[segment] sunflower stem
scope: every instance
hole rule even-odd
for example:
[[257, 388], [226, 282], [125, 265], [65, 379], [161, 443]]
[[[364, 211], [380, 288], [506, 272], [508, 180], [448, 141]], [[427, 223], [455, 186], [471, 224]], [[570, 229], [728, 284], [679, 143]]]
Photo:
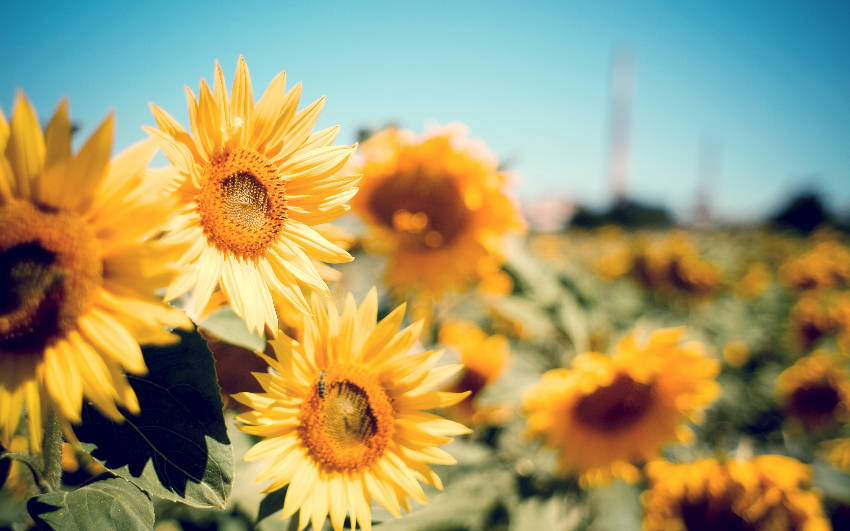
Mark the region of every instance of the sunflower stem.
[[63, 436], [61, 426], [57, 418], [55, 413], [51, 410], [48, 415], [45, 431], [42, 444], [42, 453], [44, 461], [44, 465], [40, 479], [40, 486], [48, 492], [54, 492], [60, 489], [62, 472], [61, 461]]

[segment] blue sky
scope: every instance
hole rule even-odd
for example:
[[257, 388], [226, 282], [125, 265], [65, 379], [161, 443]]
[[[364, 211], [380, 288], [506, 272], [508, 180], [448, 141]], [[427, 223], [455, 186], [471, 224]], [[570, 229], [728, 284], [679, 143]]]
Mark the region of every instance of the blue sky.
[[122, 3], [80, 2], [73, 6], [48, 3], [5, 3], [0, 9], [5, 30], [0, 35], [0, 104], [8, 116], [16, 88], [23, 88], [45, 120], [63, 95], [70, 98], [72, 116], [83, 124], [85, 137], [110, 109], [117, 117], [116, 149], [144, 137], [139, 126], [153, 122], [146, 103], [152, 100], [186, 124], [184, 84], [196, 90], [200, 77], [212, 78], [214, 59], [219, 59], [230, 81], [239, 53], [246, 57], [257, 96], [278, 71], [287, 70], [289, 82], [303, 81], [305, 102], [327, 94], [328, 100], [318, 126], [342, 125], [341, 141], [353, 141], [358, 128], [394, 122], [420, 132], [427, 121], [464, 122], [521, 176], [517, 191], [525, 199], [559, 193], [601, 205], [607, 196], [606, 168], [609, 72], [612, 49], [627, 47], [635, 57], [630, 191], [639, 198], [666, 202], [685, 216], [695, 199], [699, 145], [707, 137], [720, 145], [720, 170], [713, 187], [714, 208], [727, 218], [755, 217], [771, 209], [790, 192], [812, 184], [827, 194], [834, 207], [850, 208], [850, 5], [846, 2], [579, 2], [540, 3], [529, 6], [492, 2], [295, 3], [291, 2]]

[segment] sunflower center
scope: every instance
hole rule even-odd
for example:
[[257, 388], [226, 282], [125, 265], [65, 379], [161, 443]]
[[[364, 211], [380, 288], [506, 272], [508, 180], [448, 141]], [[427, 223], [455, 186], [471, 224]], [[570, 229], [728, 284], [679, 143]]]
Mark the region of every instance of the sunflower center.
[[467, 228], [469, 217], [469, 211], [453, 178], [446, 175], [430, 173], [427, 169], [420, 167], [385, 178], [369, 199], [369, 208], [378, 221], [398, 234], [403, 244], [412, 249], [434, 249], [451, 245]]
[[372, 464], [382, 455], [392, 436], [394, 415], [390, 399], [375, 376], [355, 366], [342, 366], [329, 369], [317, 379], [311, 391], [302, 404], [299, 419], [299, 434], [313, 459], [328, 470], [337, 471], [353, 470]]
[[828, 382], [819, 382], [800, 387], [793, 392], [789, 401], [789, 413], [796, 417], [806, 421], [815, 422], [828, 422], [834, 415], [841, 402], [841, 397], [837, 389]]
[[650, 407], [653, 399], [653, 385], [635, 381], [627, 375], [620, 373], [611, 384], [599, 388], [578, 400], [574, 407], [574, 415], [585, 425], [602, 432], [613, 432], [622, 430], [638, 422]]
[[737, 531], [748, 531], [757, 529], [757, 527], [749, 523], [733, 511], [731, 494], [722, 498], [712, 499], [705, 497], [693, 500], [684, 500], [680, 508], [682, 520], [687, 530], [702, 531], [722, 530]]
[[274, 165], [263, 156], [255, 151], [239, 148], [222, 154], [212, 160], [203, 173], [204, 183], [196, 198], [201, 225], [207, 240], [220, 251], [233, 254], [246, 259], [255, 259], [264, 254], [267, 248], [279, 239], [287, 216], [287, 206], [285, 183], [279, 176]]
[[96, 239], [88, 225], [75, 215], [63, 212], [43, 212], [27, 202], [15, 201], [0, 207], [0, 226], [5, 227], [0, 234], [0, 351], [7, 354], [37, 354], [76, 326], [77, 319], [89, 309], [102, 282], [102, 264]]

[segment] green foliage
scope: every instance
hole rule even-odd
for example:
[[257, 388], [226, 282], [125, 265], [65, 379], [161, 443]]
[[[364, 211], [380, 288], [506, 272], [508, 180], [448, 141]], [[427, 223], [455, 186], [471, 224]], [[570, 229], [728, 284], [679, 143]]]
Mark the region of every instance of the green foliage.
[[214, 335], [232, 345], [240, 346], [252, 351], [262, 352], [265, 348], [265, 338], [261, 335], [249, 331], [243, 320], [229, 307], [226, 306], [211, 313], [204, 321], [199, 324], [199, 328]]
[[152, 495], [198, 507], [225, 507], [230, 493], [233, 476], [233, 456], [222, 413], [222, 405], [211, 355], [199, 333], [181, 333], [181, 342], [172, 346], [143, 348], [149, 372], [145, 377], [129, 376], [130, 381], [139, 399], [141, 414], [129, 415], [123, 423], [114, 423], [89, 406], [83, 409], [83, 423], [74, 430], [84, 448], [105, 467]]
[[120, 478], [109, 478], [97, 481], [72, 491], [61, 491], [44, 494], [30, 499], [27, 505], [28, 511], [38, 526], [63, 531], [87, 531], [95, 529], [150, 530], [154, 525], [154, 509], [150, 499], [136, 487]]

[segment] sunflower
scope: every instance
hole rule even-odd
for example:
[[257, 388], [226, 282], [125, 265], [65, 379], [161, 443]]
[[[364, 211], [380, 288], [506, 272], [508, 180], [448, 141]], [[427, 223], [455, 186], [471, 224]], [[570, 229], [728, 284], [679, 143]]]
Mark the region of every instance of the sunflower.
[[497, 161], [482, 143], [469, 140], [464, 126], [449, 126], [418, 137], [408, 131], [386, 129], [363, 143], [357, 169], [364, 174], [360, 192], [353, 200], [353, 206], [371, 227], [372, 236], [366, 243], [372, 250], [391, 256], [385, 280], [394, 289], [435, 297], [449, 290], [464, 290], [471, 283], [496, 270], [503, 260], [503, 237], [510, 231], [520, 230], [523, 226], [518, 210], [505, 191], [507, 175], [499, 170]]
[[706, 296], [716, 292], [721, 286], [722, 280], [718, 267], [713, 263], [700, 258], [697, 247], [690, 235], [683, 231], [674, 231], [660, 238], [645, 236], [637, 240], [633, 254], [632, 272], [636, 279], [647, 288], [663, 296], [683, 295], [697, 297]]
[[763, 531], [784, 530], [817, 531], [831, 529], [824, 515], [819, 494], [810, 488], [811, 472], [809, 467], [791, 458], [778, 455], [764, 455], [748, 461], [733, 460], [722, 463], [712, 459], [698, 461], [691, 464], [674, 464], [663, 461], [654, 461], [647, 466], [649, 489], [642, 494], [644, 513], [643, 527], [646, 531], [661, 530], [743, 530]]
[[850, 287], [850, 249], [837, 241], [827, 240], [818, 243], [811, 249], [800, 256], [786, 262], [779, 268], [779, 277], [786, 286], [800, 290]]
[[845, 361], [836, 356], [823, 353], [816, 353], [800, 359], [795, 364], [784, 371], [777, 377], [776, 384], [777, 399], [788, 415], [809, 428], [828, 426], [847, 419], [850, 412], [850, 375], [845, 367]]
[[397, 332], [405, 311], [402, 304], [376, 325], [377, 295], [373, 287], [359, 308], [349, 293], [340, 316], [332, 302], [326, 307], [317, 295], [311, 298], [312, 313], [304, 318], [302, 343], [280, 334], [272, 343], [277, 359], [259, 353], [274, 372], [256, 375], [265, 393], [241, 393], [233, 397], [252, 410], [235, 417], [243, 431], [264, 438], [246, 453], [244, 460], [273, 459], [257, 477], [257, 482], [272, 481], [263, 492], [271, 492], [288, 485], [282, 516], [287, 519], [300, 509], [299, 528], [304, 528], [311, 519], [314, 529], [321, 529], [327, 514], [335, 530], [340, 530], [348, 512], [352, 529], [358, 522], [362, 529], [370, 529], [372, 498], [398, 517], [402, 508], [410, 510], [408, 498], [427, 503], [419, 481], [441, 488], [441, 482], [428, 464], [455, 464], [455, 459], [437, 447], [450, 441], [452, 436], [470, 432], [466, 427], [422, 410], [452, 406], [467, 397], [467, 393], [431, 392], [463, 368], [459, 364], [430, 369], [443, 351], [409, 354], [421, 331], [421, 321]]
[[823, 442], [822, 447], [826, 452], [827, 460], [834, 466], [842, 471], [850, 473], [850, 438], [843, 438], [839, 439], [835, 439]]
[[507, 411], [506, 407], [482, 407], [476, 402], [476, 398], [485, 387], [500, 377], [506, 368], [510, 350], [507, 339], [501, 335], [488, 335], [473, 323], [464, 321], [449, 321], [442, 325], [439, 332], [439, 342], [457, 350], [464, 368], [457, 381], [449, 386], [448, 391], [459, 392], [469, 391], [469, 396], [452, 409], [455, 417], [467, 423], [476, 424], [496, 424], [502, 421]]
[[0, 433], [0, 442], [5, 446], [17, 429], [24, 405], [28, 411], [30, 444], [36, 452], [40, 448], [43, 420], [49, 409], [55, 411], [61, 423], [79, 422], [84, 397], [115, 421], [123, 418], [116, 405], [138, 413], [138, 402], [122, 370], [141, 375], [147, 371], [138, 342], [165, 343], [177, 338], [161, 327], [190, 325], [181, 311], [163, 306], [154, 292], [173, 273], [168, 266], [175, 258], [174, 248], [152, 239], [167, 220], [172, 206], [160, 193], [162, 184], [159, 173], [142, 174], [155, 153], [155, 145], [148, 141], [136, 144], [110, 161], [113, 132], [113, 116], [107, 117], [76, 155], [72, 154], [67, 102], [62, 101], [43, 134], [34, 110], [22, 93], [15, 103], [10, 124], [0, 112], [0, 223]]
[[682, 328], [658, 330], [652, 333], [644, 345], [640, 345], [634, 332], [627, 335], [619, 344], [611, 357], [596, 353], [584, 353], [573, 359], [572, 368], [550, 370], [525, 396], [524, 407], [527, 412], [529, 435], [543, 437], [546, 445], [558, 450], [561, 472], [578, 472], [584, 484], [603, 482], [616, 475], [634, 481], [638, 474], [632, 463], [654, 458], [665, 443], [688, 438], [689, 432], [683, 424], [686, 420], [699, 421], [701, 412], [719, 394], [719, 386], [714, 380], [719, 368], [718, 363], [704, 356], [702, 345], [697, 342], [681, 343]]
[[331, 146], [338, 133], [338, 126], [311, 133], [324, 103], [324, 97], [296, 113], [301, 91], [300, 84], [285, 92], [285, 71], [276, 76], [255, 106], [245, 59], [239, 57], [232, 93], [228, 96], [220, 66], [216, 63], [213, 92], [201, 79], [200, 100], [186, 87], [191, 135], [160, 107], [150, 104], [159, 129], [144, 128], [157, 141], [177, 172], [172, 184], [180, 201], [168, 239], [190, 244], [180, 261], [181, 271], [168, 288], [165, 300], [172, 300], [194, 288], [190, 310], [199, 315], [217, 291], [245, 321], [250, 330], [276, 332], [279, 328], [275, 305], [305, 313], [309, 306], [302, 289], [328, 296], [328, 289], [311, 259], [334, 263], [350, 261], [352, 256], [317, 231], [314, 226], [331, 221], [349, 209], [348, 202], [355, 193], [359, 176], [339, 173], [357, 146]]

